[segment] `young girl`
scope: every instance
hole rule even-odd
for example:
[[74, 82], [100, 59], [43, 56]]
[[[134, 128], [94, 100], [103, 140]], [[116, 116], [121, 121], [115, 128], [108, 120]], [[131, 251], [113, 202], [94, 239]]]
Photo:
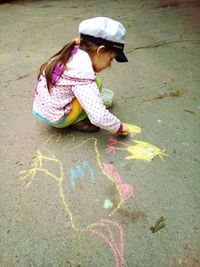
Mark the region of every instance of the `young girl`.
[[119, 119], [109, 112], [106, 108], [100, 96], [101, 86], [100, 81], [96, 78], [96, 74], [110, 66], [113, 59], [115, 59], [119, 62], [126, 62], [128, 61], [123, 51], [124, 47], [125, 29], [121, 23], [105, 17], [98, 17], [82, 21], [79, 26], [80, 39], [76, 39], [66, 45], [48, 61], [41, 66], [38, 78], [38, 82], [35, 91], [35, 98], [33, 106], [33, 114], [49, 124], [57, 128], [71, 127], [77, 130], [87, 132], [93, 132], [97, 131], [101, 128], [120, 135], [124, 135], [128, 133], [124, 126]]

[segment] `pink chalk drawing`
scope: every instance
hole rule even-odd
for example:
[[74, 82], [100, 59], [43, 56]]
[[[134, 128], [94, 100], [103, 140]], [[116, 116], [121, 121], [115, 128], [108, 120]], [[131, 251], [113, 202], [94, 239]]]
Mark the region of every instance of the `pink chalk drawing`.
[[109, 139], [110, 144], [108, 145], [106, 151], [108, 152], [106, 153], [111, 153], [116, 154], [114, 153], [118, 150], [122, 150], [122, 148], [120, 148], [113, 145], [119, 144], [123, 145], [121, 146], [129, 147], [129, 145], [123, 142], [118, 140], [112, 136], [109, 136], [108, 141]]
[[103, 165], [104, 171], [114, 179], [118, 187], [122, 194], [124, 200], [126, 200], [131, 197], [133, 196], [133, 189], [131, 185], [127, 184], [122, 182], [122, 179], [120, 175], [116, 170], [115, 172], [113, 165], [109, 163], [103, 163]]
[[[89, 229], [88, 231], [95, 235], [100, 239], [104, 241], [111, 249], [113, 253], [115, 260], [115, 266], [118, 267], [124, 267], [125, 262], [124, 257], [125, 241], [124, 230], [121, 224], [120, 224], [115, 221], [104, 219], [101, 220], [95, 224], [95, 229]], [[117, 246], [117, 242], [114, 237], [112, 231], [110, 227], [116, 227], [119, 232], [119, 243]], [[103, 227], [105, 232], [106, 233], [101, 233]], [[97, 230], [97, 228], [102, 228], [99, 230]]]

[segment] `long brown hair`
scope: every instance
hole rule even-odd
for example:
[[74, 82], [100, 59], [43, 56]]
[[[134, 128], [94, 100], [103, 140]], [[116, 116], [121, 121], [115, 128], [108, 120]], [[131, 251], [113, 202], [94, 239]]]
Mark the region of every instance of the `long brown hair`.
[[[64, 46], [61, 50], [54, 55], [46, 62], [41, 66], [39, 71], [38, 78], [39, 80], [40, 75], [45, 75], [49, 92], [50, 92], [51, 84], [51, 77], [54, 70], [57, 64], [60, 63], [64, 65], [65, 66], [67, 62], [71, 55], [71, 53], [73, 49], [76, 45], [76, 40], [72, 40], [74, 41], [70, 42]], [[81, 39], [80, 42], [80, 49], [84, 50], [86, 52], [90, 55], [95, 51], [97, 50], [98, 46], [91, 42], [84, 39]]]

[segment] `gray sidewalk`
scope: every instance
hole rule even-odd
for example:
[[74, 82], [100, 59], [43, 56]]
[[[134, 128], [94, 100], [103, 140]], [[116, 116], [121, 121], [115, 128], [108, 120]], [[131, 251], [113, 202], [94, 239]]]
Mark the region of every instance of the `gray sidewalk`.
[[[32, 266], [51, 267], [63, 266], [84, 267], [103, 266], [171, 267], [180, 266], [195, 267], [200, 266], [200, 188], [199, 147], [200, 113], [200, 77], [200, 1], [163, 1], [145, 0], [101, 1], [22, 1], [0, 4], [0, 85], [1, 169], [0, 182], [1, 186], [0, 201], [0, 267], [23, 267]], [[95, 16], [107, 16], [122, 22], [127, 29], [126, 50], [129, 61], [126, 65], [113, 62], [112, 68], [100, 74], [103, 79], [104, 86], [111, 89], [115, 92], [112, 112], [123, 121], [132, 125], [137, 134], [124, 138], [117, 138], [102, 130], [95, 134], [86, 134], [75, 132], [69, 129], [61, 130], [54, 129], [37, 120], [32, 114], [32, 106], [38, 68], [67, 42], [78, 36], [78, 26], [81, 20]], [[156, 222], [162, 215], [164, 219], [164, 228], [155, 228]]]

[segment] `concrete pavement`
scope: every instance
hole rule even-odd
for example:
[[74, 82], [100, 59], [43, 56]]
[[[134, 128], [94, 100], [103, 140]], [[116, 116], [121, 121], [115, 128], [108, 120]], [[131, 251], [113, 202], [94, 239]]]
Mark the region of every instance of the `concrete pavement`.
[[[169, 267], [180, 266], [195, 267], [200, 266], [200, 214], [199, 135], [200, 95], [199, 91], [200, 45], [200, 6], [198, 1], [153, 1], [126, 0], [120, 1], [66, 1], [14, 1], [0, 5], [0, 84], [1, 170], [0, 181], [1, 185], [0, 204], [0, 260], [1, 266], [9, 267], [46, 266], [100, 267], [105, 266]], [[32, 114], [32, 106], [38, 68], [49, 57], [56, 52], [68, 41], [78, 36], [77, 31], [80, 21], [92, 16], [107, 16], [121, 21], [127, 29], [126, 52], [130, 63], [122, 64], [114, 62], [112, 68], [101, 73], [105, 87], [112, 89], [115, 93], [112, 112], [125, 122], [140, 127], [135, 137], [111, 139], [109, 134], [103, 130], [91, 135], [65, 130], [56, 130], [37, 120]], [[163, 157], [155, 156], [151, 161], [137, 158], [138, 153], [143, 149], [151, 155], [157, 151]], [[166, 226], [154, 233], [150, 229], [162, 215]], [[142, 146], [142, 142], [148, 143], [147, 147]], [[132, 155], [131, 159], [125, 158]]]

